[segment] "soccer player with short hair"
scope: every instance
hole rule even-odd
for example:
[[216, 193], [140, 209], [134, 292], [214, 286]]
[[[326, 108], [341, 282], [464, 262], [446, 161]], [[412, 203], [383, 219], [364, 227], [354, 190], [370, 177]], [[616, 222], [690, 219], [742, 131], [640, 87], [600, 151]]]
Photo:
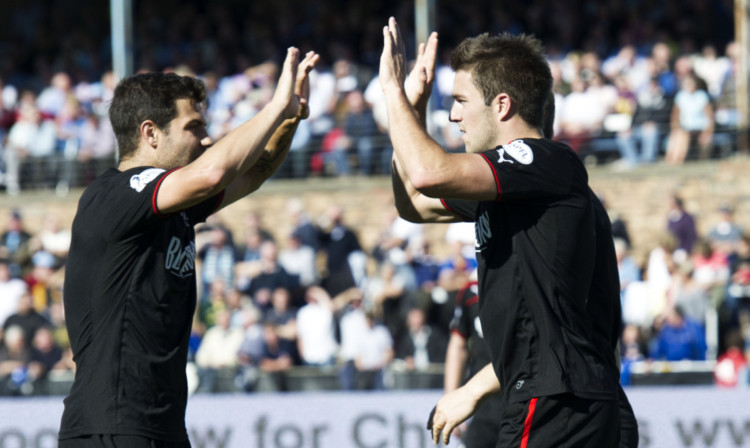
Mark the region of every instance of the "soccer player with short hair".
[[190, 447], [184, 420], [187, 400], [186, 367], [190, 329], [196, 302], [194, 225], [205, 220], [210, 214], [253, 192], [274, 173], [286, 155], [299, 120], [307, 116], [308, 76], [319, 56], [311, 51], [301, 60], [297, 48], [288, 49], [274, 97], [258, 114], [213, 145], [207, 134], [204, 113], [206, 90], [202, 82], [194, 78], [162, 73], [141, 74], [121, 80], [115, 91], [109, 114], [120, 149], [121, 163], [98, 177], [82, 194], [73, 226], [72, 242], [67, 262], [64, 295], [66, 321], [77, 369], [74, 384], [65, 404], [59, 436], [59, 447]]
[[390, 134], [394, 149], [393, 189], [400, 216], [412, 222], [475, 221], [479, 291], [480, 321], [493, 360], [465, 385], [444, 396], [436, 406], [430, 424], [435, 443], [441, 438], [447, 443], [454, 427], [469, 417], [486, 396], [501, 392], [502, 406], [497, 447], [614, 447], [620, 443], [621, 420], [630, 430], [626, 439], [637, 429], [632, 412], [619, 385], [619, 371], [615, 353], [620, 327], [619, 285], [610, 223], [603, 206], [589, 187], [586, 169], [569, 146], [545, 138], [545, 108], [551, 95], [552, 77], [539, 40], [527, 35], [482, 35], [464, 40], [452, 53], [451, 64], [456, 73], [450, 118], [462, 131], [467, 154], [448, 154], [424, 131], [423, 120], [434, 71], [437, 37], [434, 33], [421, 49], [414, 69], [407, 80], [404, 43], [393, 17], [383, 30], [384, 44], [379, 77], [386, 99]]

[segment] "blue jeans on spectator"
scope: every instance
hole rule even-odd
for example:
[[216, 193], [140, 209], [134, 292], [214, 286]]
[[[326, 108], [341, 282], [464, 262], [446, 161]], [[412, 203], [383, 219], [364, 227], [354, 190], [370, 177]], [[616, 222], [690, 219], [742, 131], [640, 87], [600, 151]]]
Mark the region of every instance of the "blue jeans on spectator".
[[[654, 163], [657, 154], [660, 136], [657, 126], [654, 124], [648, 123], [636, 126], [627, 131], [618, 132], [616, 140], [622, 159], [632, 165], [636, 165], [640, 163]], [[641, 147], [641, 153], [639, 158], [637, 147], [637, 142], [640, 141]]]

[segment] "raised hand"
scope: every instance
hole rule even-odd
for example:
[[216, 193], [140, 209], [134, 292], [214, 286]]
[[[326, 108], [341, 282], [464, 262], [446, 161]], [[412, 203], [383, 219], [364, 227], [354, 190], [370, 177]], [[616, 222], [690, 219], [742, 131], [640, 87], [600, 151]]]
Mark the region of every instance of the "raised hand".
[[299, 118], [304, 119], [309, 116], [309, 108], [308, 103], [310, 91], [309, 74], [317, 63], [320, 57], [317, 53], [310, 51], [305, 56], [305, 57], [299, 64], [297, 74], [295, 89], [295, 93], [299, 99], [299, 109], [296, 116]]
[[432, 32], [429, 37], [427, 43], [420, 43], [416, 60], [413, 68], [405, 82], [405, 90], [409, 103], [414, 107], [418, 109], [425, 106], [430, 96], [435, 75], [435, 71], [437, 52], [438, 36], [436, 32]]
[[283, 108], [283, 118], [293, 118], [297, 116], [300, 108], [300, 97], [295, 92], [297, 73], [299, 62], [299, 51], [296, 47], [291, 47], [287, 50], [287, 54], [283, 64], [282, 71], [273, 96], [272, 102], [276, 103]]
[[383, 29], [384, 47], [381, 55], [379, 77], [381, 85], [384, 91], [391, 89], [403, 89], [404, 81], [406, 77], [406, 64], [405, 45], [395, 18], [391, 17], [387, 25]]

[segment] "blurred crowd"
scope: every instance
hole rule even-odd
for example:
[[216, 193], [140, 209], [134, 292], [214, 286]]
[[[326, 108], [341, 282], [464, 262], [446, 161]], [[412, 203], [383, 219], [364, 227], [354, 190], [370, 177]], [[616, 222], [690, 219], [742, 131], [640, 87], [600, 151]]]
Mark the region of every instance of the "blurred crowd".
[[[214, 391], [229, 371], [237, 390], [255, 391], [260, 377], [271, 378], [277, 391], [287, 389], [285, 372], [299, 365], [335, 370], [342, 389], [383, 389], [393, 384], [389, 371], [424, 371], [443, 362], [456, 295], [467, 285], [475, 268], [473, 226], [448, 225], [444, 239], [451, 249], [449, 257], [435, 258], [422, 230], [388, 212], [380, 239], [374, 247], [361, 247], [355, 222], [348, 224], [337, 206], [313, 218], [299, 201], [290, 201], [288, 211], [295, 230], [284, 236], [264, 227], [261, 215], [249, 214], [238, 234], [214, 217], [198, 231], [199, 298], [191, 340], [191, 383], [197, 391]], [[615, 153], [614, 169], [628, 169], [662, 160], [679, 165], [689, 158], [723, 157], [735, 150], [737, 45], [733, 40], [733, 1], [507, 1], [500, 7], [488, 1], [464, 2], [445, 0], [437, 3], [441, 51], [429, 121], [432, 134], [450, 151], [463, 151], [458, 129], [449, 121], [453, 75], [448, 63], [450, 49], [461, 39], [485, 31], [533, 32], [545, 42], [555, 81], [555, 138], [567, 141], [583, 158]], [[300, 126], [280, 177], [388, 175], [391, 159], [383, 101], [376, 74], [381, 46], [380, 27], [393, 14], [412, 36], [413, 11], [410, 2], [275, 1], [261, 2], [169, 0], [162, 2], [134, 2], [135, 65], [138, 71], [172, 71], [201, 78], [207, 85], [209, 134], [216, 140], [255, 114], [271, 98], [283, 49], [291, 45], [320, 52], [323, 60], [311, 75], [310, 118]], [[73, 9], [61, 1], [0, 5], [0, 85], [0, 183], [11, 196], [27, 189], [50, 189], [63, 196], [114, 164], [116, 149], [106, 110], [117, 80], [110, 70], [107, 4], [90, 0]], [[624, 222], [615, 220], [625, 326], [621, 340], [625, 382], [631, 365], [643, 360], [718, 359], [721, 384], [735, 384], [747, 360], [750, 322], [750, 251], [747, 234], [734, 223], [731, 207], [720, 210], [722, 222], [707, 235], [698, 235], [694, 218], [676, 196], [666, 213], [665, 236], [644, 263], [629, 257], [630, 241]], [[74, 370], [64, 325], [62, 282], [70, 232], [53, 217], [33, 236], [26, 230], [22, 214], [14, 210], [0, 227], [0, 395], [43, 394], [49, 372]]]
[[[677, 1], [581, 2], [508, 2], [498, 9], [489, 2], [477, 2], [469, 6], [448, 0], [437, 6], [441, 51], [429, 122], [432, 134], [450, 151], [463, 150], [457, 129], [449, 120], [453, 74], [448, 65], [450, 50], [460, 38], [484, 31], [532, 32], [544, 40], [554, 76], [556, 104], [555, 138], [567, 141], [581, 156], [597, 160], [617, 158], [616, 168], [626, 169], [663, 159], [676, 165], [690, 158], [724, 157], [735, 150], [737, 110], [735, 74], [739, 46], [732, 42], [732, 2]], [[258, 112], [272, 96], [282, 49], [291, 44], [322, 53], [320, 66], [311, 76], [311, 116], [298, 130], [289, 159], [278, 176], [302, 178], [313, 175], [387, 174], [391, 166], [385, 111], [376, 73], [381, 46], [380, 28], [387, 14], [395, 14], [411, 37], [414, 12], [409, 3], [389, 2], [366, 4], [328, 0], [311, 5], [296, 1], [242, 3], [225, 1], [207, 6], [194, 1], [172, 1], [158, 3], [134, 2], [134, 56], [136, 71], [172, 71], [201, 78], [210, 90], [207, 117], [214, 141]], [[1, 152], [0, 183], [10, 195], [28, 188], [49, 188], [64, 196], [71, 187], [83, 186], [114, 162], [116, 150], [107, 116], [107, 105], [117, 80], [110, 71], [106, 8], [94, 3], [83, 9], [93, 20], [84, 27], [68, 30], [66, 17], [79, 11], [60, 2], [31, 1], [16, 7], [6, 6], [8, 26], [0, 29]]]
[[[395, 387], [395, 373], [441, 373], [458, 297], [475, 279], [474, 231], [472, 223], [447, 224], [442, 242], [428, 239], [422, 226], [399, 219], [393, 206], [381, 208], [383, 226], [373, 247], [362, 246], [355, 223], [347, 222], [342, 208], [333, 204], [318, 216], [310, 216], [303, 201], [290, 195], [284, 208], [292, 225], [287, 235], [265, 226], [262, 215], [249, 211], [242, 219], [241, 230], [231, 231], [217, 214], [197, 228], [197, 277], [199, 296], [190, 339], [189, 381], [194, 392], [289, 390], [288, 373], [301, 365], [334, 377], [342, 390], [377, 390]], [[673, 195], [664, 211], [664, 235], [643, 261], [632, 256], [627, 224], [613, 212], [614, 243], [618, 258], [624, 326], [621, 345], [624, 384], [630, 383], [633, 365], [649, 366], [655, 361], [716, 361], [716, 382], [733, 387], [742, 380], [750, 352], [750, 272], [750, 237], [735, 221], [731, 206], [701, 211], [702, 215], [720, 218], [706, 235], [697, 233], [697, 217], [687, 211], [680, 196]], [[69, 372], [75, 369], [64, 326], [62, 284], [70, 233], [51, 215], [40, 232], [30, 235], [19, 212], [11, 212], [0, 236], [0, 395], [45, 394], [49, 372]], [[439, 244], [446, 248], [446, 256], [436, 256], [431, 248]], [[439, 376], [422, 386], [441, 387]]]

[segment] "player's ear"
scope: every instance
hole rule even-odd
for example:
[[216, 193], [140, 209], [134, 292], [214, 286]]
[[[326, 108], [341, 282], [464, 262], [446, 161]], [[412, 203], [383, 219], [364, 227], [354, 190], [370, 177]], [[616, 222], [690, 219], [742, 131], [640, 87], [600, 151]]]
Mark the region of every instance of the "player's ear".
[[158, 144], [159, 135], [158, 128], [155, 123], [151, 120], [146, 120], [140, 124], [140, 132], [141, 140], [145, 142], [152, 148], [156, 148]]
[[492, 100], [491, 106], [498, 115], [499, 121], [504, 121], [510, 118], [512, 110], [514, 109], [514, 105], [512, 101], [510, 96], [506, 93], [500, 93]]

